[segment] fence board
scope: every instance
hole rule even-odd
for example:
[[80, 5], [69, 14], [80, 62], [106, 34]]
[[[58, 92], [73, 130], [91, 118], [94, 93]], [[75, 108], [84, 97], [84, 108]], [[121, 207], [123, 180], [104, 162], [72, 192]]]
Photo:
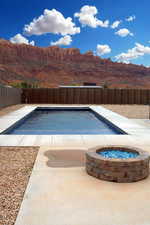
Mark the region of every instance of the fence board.
[[[112, 89], [90, 88], [52, 88], [48, 89], [41, 88], [37, 89], [23, 89], [22, 98], [22, 103], [37, 103], [58, 104], [149, 104], [150, 102], [150, 90], [130, 89]], [[10, 94], [8, 94], [6, 89], [0, 88], [0, 96], [5, 96], [8, 100], [8, 104], [12, 103], [11, 102], [9, 98]], [[1, 98], [1, 106], [5, 101], [6, 100]]]
[[74, 104], [80, 104], [80, 88], [75, 88], [74, 91]]

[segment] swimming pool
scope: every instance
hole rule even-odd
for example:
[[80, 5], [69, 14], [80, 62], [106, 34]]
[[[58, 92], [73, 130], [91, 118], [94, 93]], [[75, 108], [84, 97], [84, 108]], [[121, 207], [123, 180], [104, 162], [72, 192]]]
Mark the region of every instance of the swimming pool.
[[89, 108], [44, 108], [40, 107], [37, 108], [27, 116], [5, 131], [4, 130], [3, 134], [16, 135], [50, 135], [54, 134], [57, 135], [62, 134], [66, 135], [73, 134], [100, 134], [104, 135], [105, 134], [109, 135], [110, 134], [114, 134], [118, 135], [121, 134], [125, 134], [125, 133], [107, 120]]

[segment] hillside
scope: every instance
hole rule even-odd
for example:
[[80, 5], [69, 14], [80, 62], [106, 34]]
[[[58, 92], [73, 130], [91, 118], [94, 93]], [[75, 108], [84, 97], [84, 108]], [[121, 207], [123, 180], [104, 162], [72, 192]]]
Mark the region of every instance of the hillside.
[[13, 44], [6, 40], [0, 39], [0, 83], [5, 84], [9, 84], [23, 81], [31, 83], [37, 83], [41, 87], [56, 87], [59, 85], [64, 85], [81, 84], [81, 86], [83, 82], [95, 82], [100, 85], [106, 82], [108, 83], [110, 87], [135, 88], [150, 88], [150, 68], [145, 67], [132, 64], [126, 64], [113, 62], [108, 59], [102, 59], [97, 56], [93, 56], [92, 52], [88, 52], [84, 54], [80, 53], [79, 49], [73, 48], [68, 48], [66, 49], [55, 46], [44, 48], [37, 47], [23, 44], [19, 45], [17, 44]]

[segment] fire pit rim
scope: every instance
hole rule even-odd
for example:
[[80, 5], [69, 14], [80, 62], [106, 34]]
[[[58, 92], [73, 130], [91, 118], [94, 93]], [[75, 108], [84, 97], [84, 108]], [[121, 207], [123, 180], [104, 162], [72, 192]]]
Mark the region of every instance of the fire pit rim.
[[[99, 159], [105, 161], [122, 162], [122, 161], [125, 162], [138, 162], [147, 158], [150, 158], [150, 154], [148, 152], [136, 147], [128, 146], [122, 145], [124, 146], [118, 145], [108, 145], [104, 146], [100, 146], [89, 149], [87, 153], [86, 151], [86, 155], [88, 155], [94, 158], [95, 159]], [[109, 150], [114, 150], [116, 149], [121, 151], [132, 152], [138, 153], [138, 156], [134, 158], [127, 158], [129, 159], [123, 158], [108, 158], [101, 156], [103, 155], [101, 155], [97, 153], [105, 150], [105, 149], [107, 150], [111, 149]]]

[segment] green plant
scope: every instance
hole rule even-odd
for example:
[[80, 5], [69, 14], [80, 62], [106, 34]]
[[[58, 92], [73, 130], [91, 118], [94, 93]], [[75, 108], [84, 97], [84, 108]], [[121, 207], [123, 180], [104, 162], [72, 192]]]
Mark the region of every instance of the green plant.
[[19, 88], [38, 88], [39, 87], [37, 83], [33, 83], [21, 82], [15, 83], [15, 82], [11, 84], [12, 87]]

